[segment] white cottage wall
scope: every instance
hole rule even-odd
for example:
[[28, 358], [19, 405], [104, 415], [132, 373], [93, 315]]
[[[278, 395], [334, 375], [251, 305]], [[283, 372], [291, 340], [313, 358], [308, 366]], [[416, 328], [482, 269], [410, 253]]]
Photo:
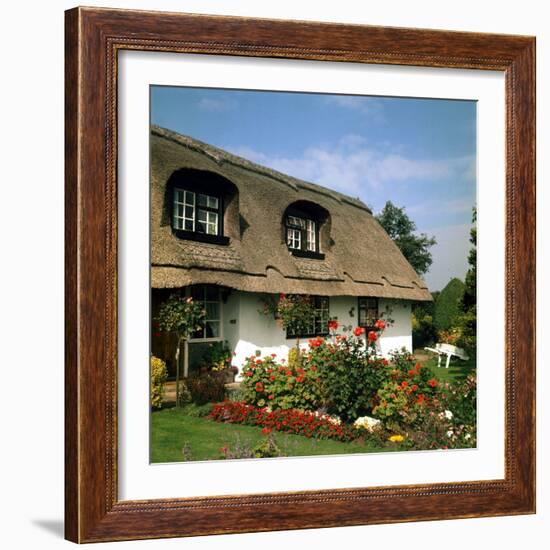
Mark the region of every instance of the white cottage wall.
[[383, 356], [387, 357], [391, 351], [398, 349], [405, 348], [412, 353], [412, 313], [410, 301], [399, 300], [379, 299], [379, 312], [389, 311], [387, 317], [393, 320], [393, 324], [388, 327], [384, 332], [383, 336], [380, 340], [380, 351]]
[[287, 340], [285, 332], [275, 321], [275, 319], [260, 312], [263, 306], [262, 294], [245, 292], [239, 292], [239, 316], [237, 321], [238, 333], [238, 340], [234, 348], [235, 354], [231, 363], [241, 369], [246, 358], [255, 354], [257, 349], [264, 355], [277, 354], [278, 357], [287, 358], [289, 347], [294, 344], [294, 340]]
[[227, 341], [231, 350], [235, 349], [239, 340], [239, 327], [240, 305], [240, 292], [236, 291], [231, 291], [226, 300], [222, 305], [222, 338]]
[[[260, 350], [262, 356], [275, 354], [280, 358], [287, 358], [289, 349], [295, 345], [295, 339], [287, 339], [285, 332], [272, 317], [260, 313], [263, 306], [262, 294], [233, 291], [224, 307], [224, 336], [235, 353], [231, 364], [241, 369], [246, 358]], [[386, 329], [378, 344], [380, 353], [386, 358], [392, 350], [404, 348], [412, 352], [411, 303], [406, 301], [381, 299], [379, 303], [380, 313], [388, 311], [393, 324]], [[357, 298], [353, 297], [338, 296], [330, 298], [330, 316], [338, 318], [339, 324], [357, 326]], [[308, 339], [301, 340], [301, 347], [307, 349]]]

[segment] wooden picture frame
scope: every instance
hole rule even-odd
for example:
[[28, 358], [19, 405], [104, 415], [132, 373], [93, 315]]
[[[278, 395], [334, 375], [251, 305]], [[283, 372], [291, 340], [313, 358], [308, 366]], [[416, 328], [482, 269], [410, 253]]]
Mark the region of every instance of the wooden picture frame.
[[[534, 37], [226, 17], [84, 8], [66, 11], [66, 360], [65, 420], [66, 454], [66, 537], [74, 543], [291, 529], [535, 513], [535, 41]], [[504, 72], [506, 92], [506, 322], [509, 329], [505, 353], [506, 408], [505, 415], [505, 479], [414, 485], [138, 501], [118, 501], [117, 488], [117, 53], [124, 49], [206, 54], [488, 70]]]

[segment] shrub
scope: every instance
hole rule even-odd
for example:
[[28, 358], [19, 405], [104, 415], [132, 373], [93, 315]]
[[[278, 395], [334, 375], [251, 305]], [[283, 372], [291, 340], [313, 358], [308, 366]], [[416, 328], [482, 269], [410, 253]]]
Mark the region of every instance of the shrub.
[[477, 323], [476, 309], [473, 307], [468, 311], [461, 315], [457, 320], [457, 327], [459, 331], [459, 336], [456, 343], [459, 346], [465, 349], [471, 354], [475, 355], [476, 349]]
[[194, 403], [190, 403], [181, 409], [182, 413], [186, 416], [195, 417], [204, 417], [208, 416], [211, 412], [213, 407], [213, 403], [207, 403], [202, 405], [198, 405]]
[[477, 388], [475, 375], [469, 374], [465, 380], [456, 382], [450, 385], [449, 389], [446, 393], [446, 406], [453, 411], [456, 422], [467, 424], [475, 424], [476, 420], [477, 396]]
[[214, 405], [210, 416], [214, 421], [257, 426], [269, 430], [275, 430], [317, 439], [333, 439], [341, 441], [350, 441], [361, 435], [353, 427], [342, 423], [339, 419], [322, 414], [290, 409], [271, 410], [267, 408], [259, 408], [245, 403], [227, 401]]
[[461, 313], [460, 308], [460, 304], [464, 293], [465, 285], [459, 278], [452, 278], [440, 293], [436, 300], [434, 307], [434, 323], [437, 330], [447, 330], [454, 326], [458, 317]]
[[438, 342], [443, 343], [454, 345], [458, 345], [458, 341], [460, 340], [461, 335], [459, 329], [455, 327], [448, 330], [442, 330], [438, 332]]
[[242, 387], [244, 399], [247, 403], [260, 407], [268, 406], [274, 409], [289, 409], [316, 410], [321, 404], [320, 381], [316, 365], [302, 365], [301, 361], [296, 360], [293, 365], [286, 365], [283, 358], [280, 363], [275, 362], [276, 354], [262, 358], [258, 355], [248, 357], [242, 371], [243, 378]]
[[389, 377], [380, 387], [376, 393], [376, 404], [372, 411], [375, 416], [385, 421], [386, 425], [396, 424], [412, 427], [420, 421], [426, 412], [439, 411], [441, 403], [439, 393], [439, 383], [428, 369], [415, 362], [414, 356], [404, 349], [392, 353]]
[[427, 314], [421, 315], [421, 312], [415, 312], [412, 317], [412, 331], [413, 347], [414, 349], [433, 344], [437, 338], [437, 331], [434, 324], [432, 315]]
[[201, 361], [201, 365], [207, 368], [216, 371], [220, 371], [229, 367], [232, 355], [227, 341], [222, 342], [218, 341], [208, 344], [203, 354]]
[[310, 341], [310, 350], [303, 363], [311, 368], [316, 367], [318, 371], [324, 403], [329, 412], [336, 414], [346, 422], [352, 421], [363, 415], [371, 413], [374, 404], [374, 398], [378, 389], [389, 376], [388, 361], [377, 356], [376, 341], [385, 327], [385, 321], [378, 320], [377, 329], [368, 333], [366, 340], [362, 337], [364, 329], [357, 327], [351, 335], [342, 334], [336, 335], [330, 340], [325, 340], [320, 338]]
[[475, 377], [471, 375], [463, 381], [449, 383], [437, 381], [430, 370], [415, 362], [413, 356], [404, 349], [392, 355], [392, 364], [391, 377], [377, 392], [378, 403], [373, 412], [375, 416], [382, 419], [387, 429], [391, 429], [405, 436], [405, 446], [416, 449], [439, 449], [472, 447], [476, 446], [476, 384]]
[[190, 377], [186, 380], [186, 384], [190, 393], [192, 402], [198, 405], [203, 405], [210, 402], [217, 402], [222, 401], [225, 397], [225, 381], [223, 376], [219, 376], [214, 373], [210, 374], [202, 374]]
[[155, 356], [151, 356], [151, 364], [150, 375], [151, 379], [150, 386], [151, 406], [157, 409], [161, 409], [165, 390], [165, 383], [168, 375], [165, 361]]

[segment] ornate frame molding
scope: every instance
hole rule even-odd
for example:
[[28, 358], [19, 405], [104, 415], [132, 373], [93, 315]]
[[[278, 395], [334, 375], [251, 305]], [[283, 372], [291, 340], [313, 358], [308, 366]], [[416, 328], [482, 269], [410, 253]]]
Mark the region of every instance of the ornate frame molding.
[[[76, 8], [66, 12], [66, 420], [66, 538], [75, 542], [88, 542], [351, 525], [534, 513], [535, 505], [535, 38], [529, 37], [441, 31], [88, 8]], [[125, 49], [187, 53], [267, 57], [497, 70], [506, 73], [506, 322], [512, 337], [506, 342], [506, 474], [504, 479], [438, 484], [141, 501], [119, 501], [117, 494], [117, 266], [117, 53]]]

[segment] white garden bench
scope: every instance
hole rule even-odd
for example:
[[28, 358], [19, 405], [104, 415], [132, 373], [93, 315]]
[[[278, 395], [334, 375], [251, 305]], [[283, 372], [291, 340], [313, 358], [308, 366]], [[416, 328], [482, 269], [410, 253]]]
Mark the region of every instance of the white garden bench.
[[441, 367], [441, 360], [442, 356], [446, 355], [446, 363], [445, 368], [449, 368], [450, 360], [452, 356], [458, 357], [463, 360], [468, 360], [469, 358], [465, 351], [463, 349], [453, 345], [444, 343], [439, 343], [435, 345], [435, 348], [427, 347], [423, 348], [426, 350], [434, 353], [438, 355], [438, 367]]

